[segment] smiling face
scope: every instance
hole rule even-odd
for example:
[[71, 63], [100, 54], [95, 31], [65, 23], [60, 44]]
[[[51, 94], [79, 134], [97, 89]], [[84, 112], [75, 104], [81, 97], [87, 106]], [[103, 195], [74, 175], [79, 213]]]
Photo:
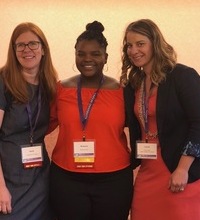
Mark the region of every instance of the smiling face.
[[131, 31], [129, 32], [128, 32], [126, 37], [127, 41], [127, 54], [130, 60], [135, 66], [139, 67], [143, 67], [144, 70], [147, 74], [151, 72], [153, 63], [153, 47], [152, 43], [149, 38], [136, 32]]
[[[21, 65], [22, 67], [22, 71], [36, 74], [39, 72], [39, 68], [41, 59], [44, 54], [44, 52], [41, 44], [40, 43], [38, 49], [32, 50], [27, 46], [26, 45], [24, 50], [20, 52], [16, 51], [16, 56], [18, 61]], [[19, 36], [16, 40], [14, 45], [22, 43], [23, 44], [27, 44], [31, 42], [40, 42], [40, 40], [37, 35], [36, 35], [30, 31], [20, 34]]]
[[104, 48], [102, 48], [96, 40], [81, 40], [76, 46], [76, 65], [78, 69], [84, 76], [88, 76], [91, 77], [97, 75], [101, 75], [104, 66], [107, 61], [107, 54]]

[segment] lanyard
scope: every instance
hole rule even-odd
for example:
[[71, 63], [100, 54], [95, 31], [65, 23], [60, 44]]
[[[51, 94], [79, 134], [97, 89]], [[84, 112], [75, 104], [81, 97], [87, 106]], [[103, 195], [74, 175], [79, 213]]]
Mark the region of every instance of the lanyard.
[[[149, 95], [147, 98], [146, 89], [146, 85], [144, 81], [142, 100], [142, 112], [144, 120], [144, 123], [145, 137], [146, 144], [148, 141], [149, 125], [148, 120], [148, 105], [150, 94]], [[150, 91], [151, 93], [153, 86], [153, 84], [151, 84]]]
[[41, 109], [41, 87], [39, 87], [38, 98], [37, 96], [38, 102], [38, 108], [37, 113], [34, 124], [32, 122], [32, 113], [30, 105], [30, 103], [27, 104], [26, 107], [28, 115], [29, 122], [30, 128], [30, 144], [33, 145], [33, 134], [37, 124], [39, 116]]
[[[98, 94], [100, 89], [103, 84], [104, 80], [104, 77], [102, 73], [102, 77], [99, 83], [99, 85], [97, 89], [92, 96], [90, 100], [86, 110], [85, 114], [84, 116], [83, 110], [83, 106], [81, 92], [81, 75], [80, 77], [77, 84], [77, 91], [78, 105], [80, 118], [82, 125], [83, 131], [85, 131], [85, 129], [89, 116], [90, 113], [95, 100]], [[83, 141], [85, 141], [85, 135], [83, 135]]]

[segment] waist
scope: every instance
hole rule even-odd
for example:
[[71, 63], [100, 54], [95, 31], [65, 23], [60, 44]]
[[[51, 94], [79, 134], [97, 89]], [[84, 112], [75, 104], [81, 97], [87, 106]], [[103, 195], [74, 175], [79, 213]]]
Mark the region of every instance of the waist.
[[53, 162], [51, 164], [51, 170], [53, 170], [62, 173], [63, 175], [67, 175], [69, 177], [79, 179], [82, 181], [85, 180], [99, 180], [107, 178], [114, 177], [120, 175], [126, 174], [131, 172], [131, 173], [133, 172], [130, 165], [122, 169], [110, 172], [106, 172], [92, 173], [93, 172], [89, 173], [77, 172], [66, 170], [60, 167]]

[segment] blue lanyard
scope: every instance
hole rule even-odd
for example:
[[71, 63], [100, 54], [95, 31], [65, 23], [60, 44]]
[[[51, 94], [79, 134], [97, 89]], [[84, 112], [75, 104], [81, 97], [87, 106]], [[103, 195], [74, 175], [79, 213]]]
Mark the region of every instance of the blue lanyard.
[[[83, 110], [83, 106], [81, 92], [81, 75], [80, 78], [78, 79], [77, 86], [77, 91], [78, 105], [80, 118], [82, 125], [83, 131], [85, 131], [85, 129], [89, 116], [90, 113], [95, 100], [96, 99], [100, 89], [103, 84], [104, 80], [104, 77], [102, 73], [101, 81], [100, 79], [99, 85], [97, 89], [92, 96], [89, 102], [88, 106], [86, 110], [85, 114], [84, 116]], [[85, 135], [83, 135], [83, 141], [85, 141]]]
[[38, 120], [41, 109], [41, 87], [39, 86], [38, 99], [38, 108], [36, 118], [33, 126], [32, 121], [32, 113], [31, 108], [29, 102], [26, 106], [27, 111], [28, 115], [29, 122], [30, 128], [30, 144], [33, 145], [33, 137], [34, 131], [36, 127]]
[[[148, 115], [148, 104], [150, 95], [149, 93], [149, 97], [147, 97], [146, 90], [146, 88], [145, 81], [144, 81], [142, 101], [142, 112], [144, 120], [144, 124], [145, 136], [145, 140], [147, 144], [148, 142], [148, 136], [149, 130]], [[153, 84], [151, 84], [150, 91], [151, 93], [153, 86]]]

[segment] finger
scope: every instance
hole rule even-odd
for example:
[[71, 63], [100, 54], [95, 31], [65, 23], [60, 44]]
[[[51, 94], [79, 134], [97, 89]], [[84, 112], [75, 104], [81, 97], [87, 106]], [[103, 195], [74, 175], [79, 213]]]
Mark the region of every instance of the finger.
[[4, 213], [2, 214], [7, 214], [11, 213], [12, 209], [10, 205], [6, 204], [1, 204], [0, 208], [0, 212]]
[[5, 204], [2, 204], [1, 207], [1, 211], [3, 214], [7, 214], [7, 209]]
[[182, 187], [178, 190], [181, 192], [184, 191], [184, 187]]
[[7, 204], [7, 213], [11, 213], [12, 212], [12, 208], [10, 204]]
[[180, 188], [180, 186], [175, 185], [177, 186], [173, 185], [171, 185], [170, 190], [174, 193], [179, 192]]

